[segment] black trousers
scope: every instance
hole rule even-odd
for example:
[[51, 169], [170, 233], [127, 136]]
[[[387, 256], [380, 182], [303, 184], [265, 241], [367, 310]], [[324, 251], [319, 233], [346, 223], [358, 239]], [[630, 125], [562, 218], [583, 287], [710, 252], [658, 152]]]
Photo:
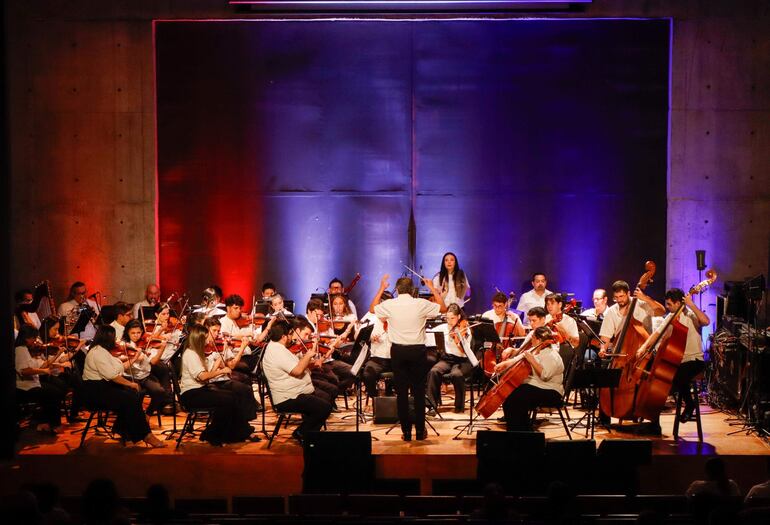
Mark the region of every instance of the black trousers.
[[[397, 411], [402, 430], [406, 434], [410, 434], [413, 423], [417, 434], [423, 433], [425, 429], [425, 408], [426, 376], [428, 369], [428, 363], [425, 345], [402, 345], [393, 343], [391, 347], [391, 365], [393, 369], [394, 376], [393, 380], [397, 397]], [[409, 398], [410, 390], [414, 400], [414, 422], [409, 419]]]
[[141, 402], [142, 396], [136, 392], [111, 381], [96, 380], [83, 381], [83, 397], [86, 404], [90, 409], [109, 410], [115, 413], [117, 417], [113, 430], [127, 441], [136, 442], [141, 440], [151, 431], [145, 416]]
[[311, 378], [313, 385], [317, 392], [323, 392], [323, 398], [333, 403], [339, 393], [339, 381], [335, 375], [330, 371], [325, 370], [322, 366], [321, 368], [313, 368], [311, 371]]
[[521, 385], [513, 391], [503, 403], [504, 416], [508, 431], [529, 431], [533, 430], [529, 412], [539, 406], [555, 406], [561, 401], [561, 394], [555, 390], [549, 389], [542, 389], [526, 383]]
[[693, 411], [697, 402], [690, 389], [690, 385], [693, 379], [705, 369], [705, 365], [704, 361], [698, 360], [694, 360], [683, 363], [681, 363], [672, 381], [672, 386], [671, 391], [679, 393], [680, 398], [684, 400], [684, 411]]
[[151, 366], [151, 375], [155, 377], [164, 390], [171, 396], [172, 392], [171, 381], [171, 373], [170, 369], [169, 364], [163, 362], [159, 362]]
[[47, 375], [41, 377], [41, 383], [49, 383], [63, 392], [61, 397], [65, 398], [67, 392], [71, 390], [72, 394], [71, 402], [68, 417], [73, 418], [77, 417], [82, 405], [82, 375], [71, 369], [66, 369], [56, 376]]
[[231, 380], [219, 381], [211, 383], [217, 388], [231, 392], [236, 396], [237, 408], [241, 417], [246, 421], [250, 421], [256, 418], [259, 407], [259, 405], [254, 395], [253, 387], [242, 382]]
[[153, 412], [159, 410], [166, 405], [172, 402], [172, 396], [164, 388], [160, 381], [152, 373], [150, 375], [140, 380], [134, 381], [139, 384], [141, 388], [140, 392], [142, 395], [147, 394], [150, 398], [150, 403], [148, 407], [148, 412]]
[[181, 395], [181, 399], [187, 409], [208, 409], [212, 411], [207, 429], [201, 436], [201, 440], [207, 441], [214, 445], [244, 441], [251, 434], [252, 430], [239, 405], [238, 396], [235, 392], [211, 385], [201, 387], [186, 391]]
[[338, 381], [338, 387], [340, 392], [343, 393], [352, 385], [355, 380], [355, 378], [352, 373], [352, 366], [340, 360], [334, 359], [331, 361], [322, 365], [324, 369], [334, 374]]
[[50, 383], [45, 382], [41, 382], [41, 386], [27, 390], [16, 389], [17, 400], [24, 403], [31, 402], [37, 403], [40, 407], [40, 423], [46, 423], [53, 429], [58, 428], [61, 424], [61, 404], [66, 394], [66, 389], [62, 389]]
[[451, 355], [439, 360], [430, 370], [428, 374], [427, 387], [428, 397], [435, 407], [441, 406], [441, 387], [444, 375], [448, 374], [453, 385], [455, 394], [454, 407], [456, 411], [463, 411], [464, 405], [466, 387], [465, 382], [472, 372], [473, 368], [470, 362], [467, 358], [460, 358], [454, 359]]
[[372, 398], [377, 397], [377, 383], [382, 373], [388, 372], [392, 372], [391, 360], [386, 358], [375, 357], [371, 357], [365, 364], [363, 372], [363, 380], [366, 390], [368, 396]]
[[305, 434], [308, 432], [319, 431], [322, 427], [332, 411], [332, 405], [315, 394], [300, 394], [297, 398], [286, 400], [277, 404], [275, 408], [281, 411], [301, 412], [302, 416], [302, 422], [299, 428], [300, 433]]

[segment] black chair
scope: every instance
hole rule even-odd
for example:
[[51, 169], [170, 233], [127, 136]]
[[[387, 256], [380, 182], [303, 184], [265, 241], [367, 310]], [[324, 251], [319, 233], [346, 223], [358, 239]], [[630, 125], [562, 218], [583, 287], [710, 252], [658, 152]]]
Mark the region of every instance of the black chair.
[[[172, 357], [170, 364], [170, 375], [175, 398], [178, 406], [187, 413], [185, 420], [179, 432], [179, 435], [176, 441], [175, 450], [179, 447], [185, 434], [196, 435], [195, 424], [199, 417], [206, 417], [205, 429], [210, 422], [210, 416], [214, 408], [203, 408], [191, 409], [185, 406], [181, 398], [181, 391], [178, 378], [181, 371], [181, 363], [182, 359], [181, 352]], [[171, 439], [171, 435], [167, 438]]]
[[[544, 408], [557, 410], [562, 424], [569, 439], [573, 440], [564, 415], [567, 410], [566, 405], [577, 360], [579, 353], [574, 351], [567, 342], [559, 346], [561, 347], [559, 352], [564, 364], [563, 380], [564, 394], [558, 402], [552, 405], [544, 405], [536, 407], [533, 411], [532, 418], [532, 422], [535, 422], [539, 409]], [[567, 420], [569, 416], [567, 412]]]
[[269, 437], [267, 449], [271, 449], [270, 448], [274, 439], [277, 435], [281, 426], [285, 421], [287, 427], [292, 416], [297, 415], [301, 417], [302, 416], [301, 412], [293, 411], [281, 410], [276, 407], [272, 397], [271, 389], [268, 382], [266, 382], [266, 389], [270, 404], [277, 416], [277, 420], [272, 432]]

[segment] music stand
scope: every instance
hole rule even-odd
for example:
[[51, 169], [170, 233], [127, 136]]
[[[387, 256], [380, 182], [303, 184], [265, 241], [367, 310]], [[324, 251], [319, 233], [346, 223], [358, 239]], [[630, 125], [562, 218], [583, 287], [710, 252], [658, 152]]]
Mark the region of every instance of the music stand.
[[81, 309], [77, 320], [70, 331], [68, 335], [78, 335], [83, 332], [90, 321], [91, 315], [93, 314], [93, 310], [89, 307], [85, 307]]
[[587, 438], [590, 427], [591, 439], [594, 438], [595, 429], [597, 418], [595, 413], [599, 403], [599, 399], [598, 388], [617, 388], [621, 377], [622, 369], [605, 369], [596, 367], [592, 368], [576, 369], [572, 381], [572, 386], [577, 389], [584, 389], [587, 393], [588, 411], [576, 422], [571, 425], [573, 430], [587, 418], [585, 425]]
[[[478, 361], [471, 371], [469, 418], [467, 424], [453, 428], [458, 431], [453, 440], [461, 440], [460, 436], [464, 431], [467, 435], [471, 435], [474, 431], [474, 426], [479, 429], [490, 430], [485, 424], [474, 424], [480, 415], [478, 411], [474, 417], [473, 412], [475, 407], [474, 394], [473, 375], [477, 372], [479, 363]], [[483, 322], [471, 328], [472, 339], [478, 345], [479, 343], [492, 342], [493, 346], [501, 341], [498, 334], [495, 330], [493, 323]], [[470, 351], [473, 351], [471, 347]]]
[[295, 300], [284, 300], [284, 308], [292, 313], [294, 313], [295, 304]]
[[350, 372], [355, 376], [356, 392], [356, 411], [355, 415], [356, 421], [356, 432], [359, 432], [359, 423], [366, 423], [366, 419], [363, 413], [362, 384], [362, 373], [369, 354], [369, 342], [375, 325], [372, 324], [361, 329], [354, 343], [351, 355], [357, 355]]

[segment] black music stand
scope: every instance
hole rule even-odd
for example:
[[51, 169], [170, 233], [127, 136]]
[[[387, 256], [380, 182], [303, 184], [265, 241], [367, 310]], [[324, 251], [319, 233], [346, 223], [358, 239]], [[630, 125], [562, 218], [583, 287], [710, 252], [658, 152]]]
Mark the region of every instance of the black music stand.
[[[605, 369], [597, 367], [590, 368], [576, 369], [572, 381], [573, 388], [586, 390], [587, 394], [587, 409], [585, 414], [576, 422], [571, 425], [573, 431], [579, 425], [584, 424], [586, 429], [586, 437], [588, 437], [589, 427], [592, 440], [594, 437], [596, 422], [598, 419], [595, 414], [597, 408], [599, 404], [598, 388], [609, 388], [614, 389], [618, 387], [621, 377], [622, 369]], [[585, 418], [586, 422], [582, 423]]]
[[73, 327], [68, 335], [78, 335], [84, 331], [90, 320], [94, 312], [90, 307], [83, 307], [80, 311], [80, 313]]
[[[473, 376], [480, 370], [478, 365], [472, 369], [471, 373], [470, 396], [469, 400], [470, 404], [469, 409], [468, 423], [461, 426], [453, 427], [458, 431], [452, 440], [459, 440], [463, 432], [470, 436], [474, 431], [474, 425], [477, 429], [490, 430], [485, 424], [475, 424], [476, 420], [479, 418], [480, 414], [473, 415], [473, 411], [475, 406], [474, 393]], [[500, 339], [494, 327], [493, 323], [482, 322], [471, 329], [473, 337], [472, 339], [476, 344], [490, 342], [494, 345], [500, 343]]]
[[[363, 412], [362, 385], [362, 376], [369, 353], [369, 342], [375, 325], [372, 324], [361, 329], [354, 343], [351, 354], [357, 356], [351, 370], [355, 377], [356, 399], [356, 409], [355, 413], [356, 423], [356, 432], [359, 432], [359, 423], [366, 423], [366, 418]], [[346, 419], [346, 415], [341, 419]]]

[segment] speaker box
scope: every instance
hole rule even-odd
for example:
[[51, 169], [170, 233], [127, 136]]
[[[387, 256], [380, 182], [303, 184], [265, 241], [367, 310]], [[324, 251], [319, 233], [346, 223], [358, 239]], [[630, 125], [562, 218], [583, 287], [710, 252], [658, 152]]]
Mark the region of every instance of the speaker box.
[[477, 478], [481, 484], [496, 483], [502, 485], [508, 494], [513, 495], [527, 493], [538, 493], [543, 490], [544, 480], [545, 435], [541, 432], [516, 432], [478, 431], [476, 452], [478, 461]]
[[604, 439], [597, 450], [596, 488], [601, 491], [612, 491], [630, 496], [638, 494], [640, 485], [639, 476], [639, 465], [651, 464], [652, 450], [652, 442], [647, 440], [621, 439]]
[[398, 422], [396, 398], [395, 396], [380, 396], [373, 399], [373, 422], [376, 424], [392, 424]]
[[593, 486], [593, 473], [595, 469], [596, 455], [596, 442], [592, 440], [572, 440], [560, 441], [550, 441], [546, 443], [545, 452], [546, 460], [545, 464], [552, 480], [561, 480], [574, 487], [579, 486], [583, 492]]
[[652, 451], [652, 443], [650, 440], [620, 439], [605, 439], [601, 443], [598, 449], [597, 455], [600, 459], [609, 463], [617, 462], [619, 464], [646, 465], [651, 463]]
[[368, 492], [373, 484], [374, 476], [374, 461], [371, 449], [371, 432], [309, 432], [305, 439], [304, 449], [303, 492], [332, 494], [363, 493]]

